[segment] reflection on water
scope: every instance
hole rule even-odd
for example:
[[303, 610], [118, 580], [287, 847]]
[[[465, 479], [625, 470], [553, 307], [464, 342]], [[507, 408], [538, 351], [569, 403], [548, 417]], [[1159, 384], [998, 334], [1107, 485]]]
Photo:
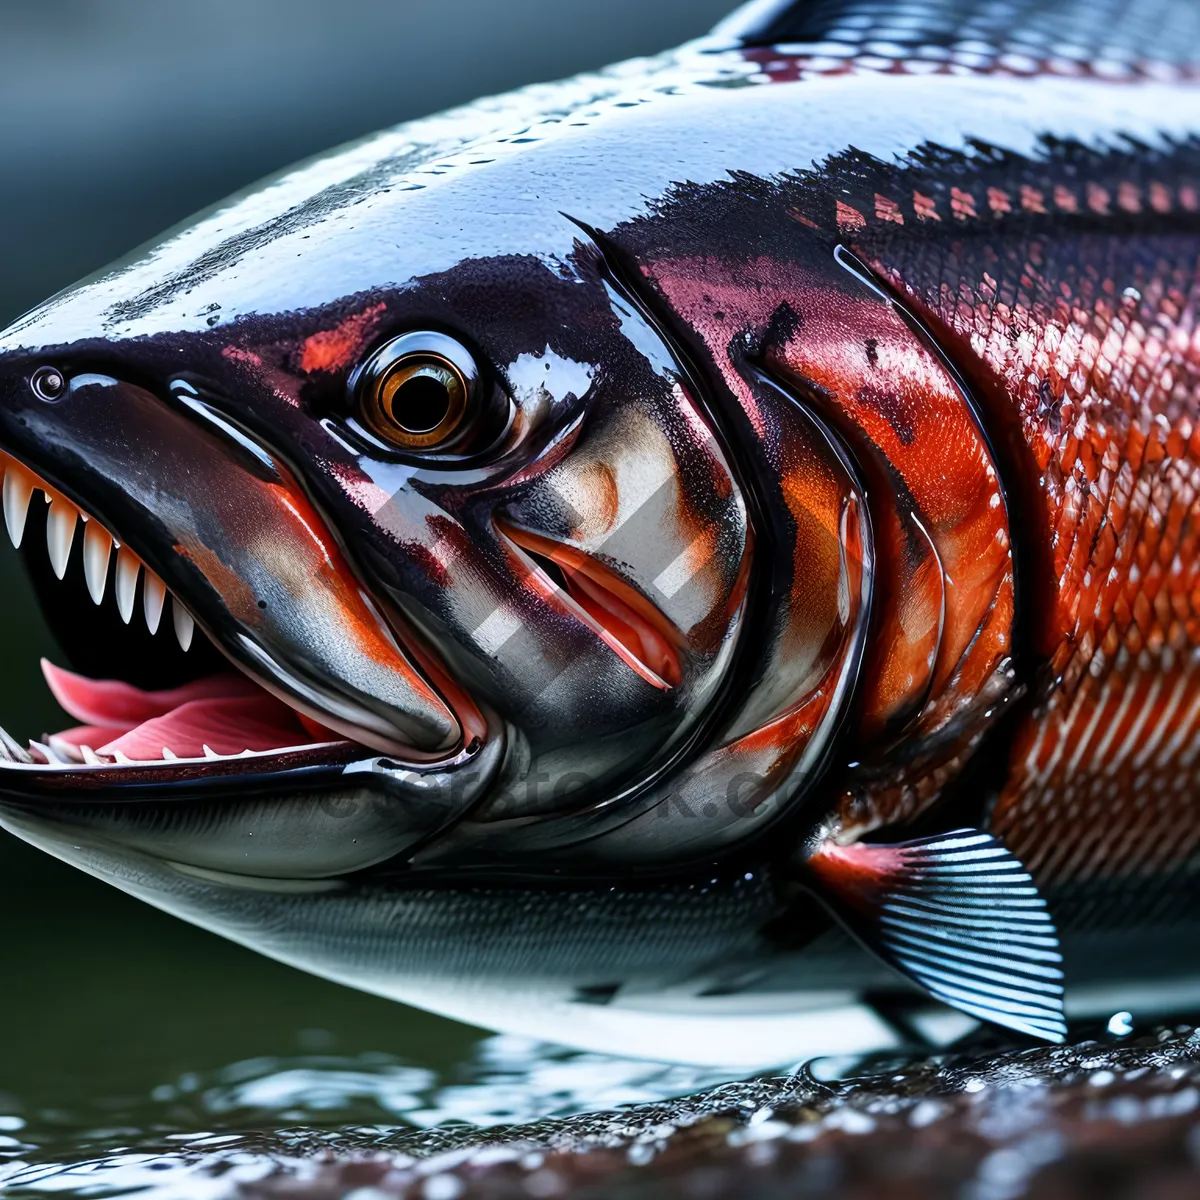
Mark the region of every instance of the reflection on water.
[[683, 1094], [722, 1078], [719, 1072], [605, 1057], [481, 1031], [299, 973], [163, 914], [13, 842], [0, 888], [0, 1192], [105, 1195], [147, 1189], [152, 1200], [204, 1200], [227, 1195], [236, 1181], [260, 1178], [280, 1162], [310, 1160], [321, 1147], [370, 1147], [437, 1126], [507, 1124]]
[[[378, 1052], [349, 1057], [321, 1054], [251, 1059], [208, 1073], [188, 1073], [136, 1100], [111, 1096], [93, 1098], [92, 1111], [106, 1122], [89, 1126], [81, 1113], [72, 1120], [57, 1110], [0, 1115], [0, 1190], [100, 1194], [149, 1190], [155, 1200], [179, 1197], [195, 1200], [228, 1193], [234, 1183], [255, 1180], [295, 1156], [309, 1157], [320, 1145], [361, 1148], [384, 1144], [406, 1130], [465, 1123], [477, 1126], [508, 1124], [669, 1098], [715, 1084], [724, 1077], [717, 1071], [611, 1058], [501, 1035], [481, 1039], [471, 1056], [444, 1072]], [[328, 1036], [310, 1029], [303, 1038], [314, 1045]]]

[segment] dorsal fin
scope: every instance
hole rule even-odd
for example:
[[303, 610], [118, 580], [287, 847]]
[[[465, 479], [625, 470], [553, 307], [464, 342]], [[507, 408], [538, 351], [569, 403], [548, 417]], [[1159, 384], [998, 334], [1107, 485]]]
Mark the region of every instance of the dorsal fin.
[[892, 0], [750, 0], [717, 27], [716, 35], [747, 46], [791, 44], [861, 47], [867, 53], [880, 53], [873, 45], [915, 50], [922, 47], [978, 53], [985, 47], [1043, 60], [1060, 56], [1081, 61], [1195, 63], [1200, 55], [1200, 5], [1193, 0], [1014, 0], [917, 0], [901, 5]]

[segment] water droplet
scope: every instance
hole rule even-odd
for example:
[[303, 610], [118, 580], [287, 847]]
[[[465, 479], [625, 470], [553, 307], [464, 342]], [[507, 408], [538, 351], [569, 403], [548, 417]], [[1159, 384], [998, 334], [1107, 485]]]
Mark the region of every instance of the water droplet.
[[1125, 1036], [1132, 1032], [1133, 1026], [1133, 1017], [1129, 1012], [1122, 1011], [1112, 1015], [1107, 1024], [1107, 1031], [1114, 1036]]

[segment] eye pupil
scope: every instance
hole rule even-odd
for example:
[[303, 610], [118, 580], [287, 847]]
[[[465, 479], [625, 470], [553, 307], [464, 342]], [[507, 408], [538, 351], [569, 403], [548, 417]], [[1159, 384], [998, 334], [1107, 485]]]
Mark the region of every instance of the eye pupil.
[[449, 382], [437, 368], [418, 370], [398, 384], [392, 395], [390, 406], [392, 417], [402, 429], [413, 434], [427, 434], [433, 432], [446, 420], [452, 405], [451, 389], [458, 381]]
[[401, 359], [382, 379], [376, 402], [379, 415], [385, 427], [382, 432], [403, 447], [416, 450], [428, 448], [444, 442], [453, 435], [463, 420], [467, 404], [467, 386], [460, 372], [447, 360], [428, 354], [413, 354]]

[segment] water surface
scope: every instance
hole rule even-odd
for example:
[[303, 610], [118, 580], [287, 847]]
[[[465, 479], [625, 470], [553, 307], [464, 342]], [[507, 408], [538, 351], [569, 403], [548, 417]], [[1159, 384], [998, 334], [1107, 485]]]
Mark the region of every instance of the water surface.
[[3, 977], [0, 1006], [5, 1052], [0, 1061], [0, 1192], [105, 1195], [147, 1190], [161, 1200], [225, 1194], [234, 1178], [259, 1178], [281, 1157], [309, 1155], [323, 1146], [385, 1145], [407, 1131], [455, 1124], [504, 1125], [684, 1094], [720, 1080], [720, 1072], [588, 1054], [479, 1030], [307, 976], [179, 921], [6, 839], [0, 894]]

